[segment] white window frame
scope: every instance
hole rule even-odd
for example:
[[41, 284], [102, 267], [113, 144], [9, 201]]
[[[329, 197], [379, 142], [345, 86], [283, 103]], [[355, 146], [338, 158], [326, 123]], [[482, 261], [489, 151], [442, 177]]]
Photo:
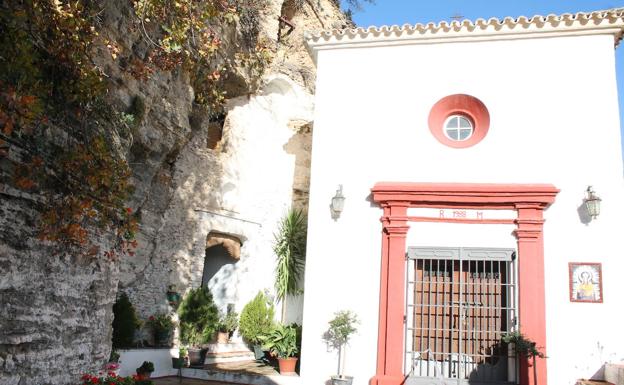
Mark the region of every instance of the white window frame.
[[[445, 119], [442, 129], [445, 136], [449, 139], [456, 142], [461, 142], [469, 140], [473, 136], [475, 132], [475, 128], [473, 123], [471, 119], [465, 115], [461, 114], [453, 114]], [[460, 130], [468, 128], [466, 127], [460, 127], [459, 119], [464, 119], [469, 123], [470, 127], [470, 133], [467, 137], [463, 139], [459, 139], [460, 137]], [[446, 126], [454, 119], [458, 119], [457, 127], [449, 128]], [[448, 130], [455, 130], [457, 133], [457, 139], [452, 138], [448, 133]]]

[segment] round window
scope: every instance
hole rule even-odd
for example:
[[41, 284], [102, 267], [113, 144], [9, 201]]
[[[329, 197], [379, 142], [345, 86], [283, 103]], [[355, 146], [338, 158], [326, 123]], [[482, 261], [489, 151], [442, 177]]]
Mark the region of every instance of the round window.
[[490, 120], [489, 113], [483, 102], [472, 96], [464, 94], [454, 94], [445, 97], [436, 102], [431, 109], [428, 120], [429, 128], [434, 137], [441, 143], [452, 148], [467, 148], [475, 145], [484, 139], [489, 129]]
[[444, 132], [447, 137], [452, 140], [457, 141], [463, 141], [468, 139], [472, 136], [473, 132], [473, 125], [471, 121], [466, 116], [460, 115], [450, 115], [446, 120], [444, 124]]

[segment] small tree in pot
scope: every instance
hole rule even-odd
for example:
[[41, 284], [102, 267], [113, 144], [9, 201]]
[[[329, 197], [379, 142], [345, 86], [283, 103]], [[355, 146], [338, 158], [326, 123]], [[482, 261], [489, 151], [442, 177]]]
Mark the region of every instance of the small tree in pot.
[[274, 323], [274, 306], [262, 292], [258, 292], [255, 298], [245, 305], [241, 313], [239, 331], [244, 340], [253, 346], [256, 360], [262, 359], [264, 354], [262, 350], [260, 337], [269, 334], [273, 327]]
[[189, 346], [188, 352], [190, 365], [203, 365], [203, 358], [201, 346], [207, 343], [212, 339], [217, 328], [217, 324], [219, 320], [219, 314], [218, 309], [214, 303], [212, 295], [207, 287], [202, 286], [198, 288], [190, 290], [184, 297], [178, 309], [180, 324], [180, 339], [182, 343]]
[[221, 315], [217, 328], [218, 332], [217, 337], [217, 342], [223, 344], [228, 343], [234, 332], [238, 327], [238, 315], [235, 311], [231, 310], [226, 315]]
[[344, 375], [345, 350], [350, 338], [357, 330], [356, 326], [359, 322], [357, 316], [350, 311], [343, 311], [335, 312], [335, 316], [329, 323], [329, 328], [325, 334], [324, 338], [328, 344], [339, 352], [339, 371], [338, 376], [332, 376], [332, 385], [349, 385], [352, 383], [353, 377]]

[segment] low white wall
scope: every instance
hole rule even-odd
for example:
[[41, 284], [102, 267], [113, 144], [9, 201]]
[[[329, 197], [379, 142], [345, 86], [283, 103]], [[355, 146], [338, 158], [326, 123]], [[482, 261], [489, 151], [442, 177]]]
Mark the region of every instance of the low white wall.
[[136, 373], [136, 368], [140, 367], [144, 361], [151, 361], [154, 365], [154, 371], [151, 376], [154, 377], [159, 377], [177, 375], [178, 370], [173, 368], [171, 358], [178, 356], [178, 348], [164, 348], [162, 349], [137, 349], [119, 350], [120, 358], [120, 376], [130, 376]]

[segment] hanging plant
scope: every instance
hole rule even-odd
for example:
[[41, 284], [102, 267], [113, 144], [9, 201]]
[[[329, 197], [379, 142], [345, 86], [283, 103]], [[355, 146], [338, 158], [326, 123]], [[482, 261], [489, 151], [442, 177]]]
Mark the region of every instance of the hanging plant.
[[545, 354], [537, 347], [535, 342], [521, 334], [521, 333], [517, 331], [504, 334], [501, 339], [504, 343], [510, 344], [514, 344], [514, 348], [518, 356], [529, 358], [533, 358], [537, 357], [542, 358], [546, 358]]

